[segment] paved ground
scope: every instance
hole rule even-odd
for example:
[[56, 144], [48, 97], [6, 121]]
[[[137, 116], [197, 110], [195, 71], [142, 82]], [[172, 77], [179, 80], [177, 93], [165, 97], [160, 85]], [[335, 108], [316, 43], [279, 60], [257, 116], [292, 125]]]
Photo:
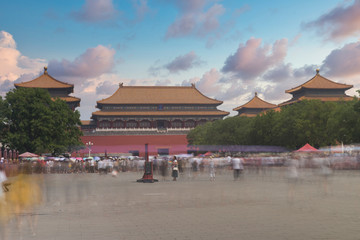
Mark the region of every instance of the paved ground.
[[[56, 174], [44, 176], [43, 204], [32, 211], [21, 215], [22, 223], [18, 229], [15, 218], [6, 226], [2, 226], [7, 230], [7, 239], [40, 239], [49, 240], [72, 239], [76, 240], [121, 239], [178, 239], [246, 239], [273, 240], [286, 239], [296, 240], [313, 239], [337, 239], [347, 240], [360, 239], [360, 173], [352, 171], [338, 172], [328, 180], [328, 189], [324, 188], [324, 180], [309, 170], [303, 172], [303, 180], [294, 184], [287, 181], [284, 172], [278, 168], [263, 174], [247, 172], [240, 181], [233, 181], [230, 171], [217, 176], [216, 182], [210, 182], [206, 173], [192, 180], [184, 176], [175, 182], [169, 180], [156, 183], [136, 183], [136, 179], [141, 177], [142, 173], [121, 173], [117, 176], [92, 174]], [[30, 225], [34, 225], [34, 235], [30, 229]]]

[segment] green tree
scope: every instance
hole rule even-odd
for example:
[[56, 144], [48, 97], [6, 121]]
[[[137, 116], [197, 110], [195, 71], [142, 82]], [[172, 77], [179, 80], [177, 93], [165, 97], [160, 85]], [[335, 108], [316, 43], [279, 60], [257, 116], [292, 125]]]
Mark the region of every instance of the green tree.
[[53, 154], [58, 154], [69, 150], [82, 144], [80, 140], [81, 132], [80, 127], [80, 116], [78, 111], [72, 112], [65, 102], [59, 99], [52, 100], [48, 92], [42, 89], [22, 88], [15, 89], [7, 93], [4, 104], [8, 110], [5, 116], [9, 122], [9, 129], [7, 133], [7, 140], [10, 147], [21, 152], [29, 151], [40, 154], [40, 153], [49, 152]]

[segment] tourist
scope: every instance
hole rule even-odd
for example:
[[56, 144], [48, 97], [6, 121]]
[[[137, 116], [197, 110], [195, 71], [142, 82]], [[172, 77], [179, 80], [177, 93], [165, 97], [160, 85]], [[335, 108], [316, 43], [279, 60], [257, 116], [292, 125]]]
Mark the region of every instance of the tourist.
[[175, 156], [172, 164], [172, 173], [173, 181], [177, 181], [176, 180], [178, 176], [179, 170], [178, 166], [178, 162], [177, 161]]
[[209, 164], [210, 182], [211, 181], [215, 181], [215, 165], [214, 161], [212, 157], [210, 157]]
[[0, 183], [1, 187], [0, 192], [0, 201], [4, 196], [4, 192], [8, 191], [7, 186], [5, 183], [7, 180], [7, 178], [3, 167], [0, 163]]
[[288, 189], [288, 193], [287, 198], [289, 203], [293, 203], [295, 196], [295, 187], [298, 181], [299, 177], [298, 169], [299, 167], [299, 162], [297, 159], [291, 158], [286, 162], [288, 172], [287, 173], [288, 182], [289, 184]]
[[195, 179], [197, 177], [198, 173], [198, 164], [197, 159], [192, 159], [192, 163], [191, 166], [192, 164], [193, 179]]
[[166, 179], [167, 174], [167, 170], [168, 166], [167, 159], [162, 159], [160, 165], [160, 171], [163, 181], [167, 180]]

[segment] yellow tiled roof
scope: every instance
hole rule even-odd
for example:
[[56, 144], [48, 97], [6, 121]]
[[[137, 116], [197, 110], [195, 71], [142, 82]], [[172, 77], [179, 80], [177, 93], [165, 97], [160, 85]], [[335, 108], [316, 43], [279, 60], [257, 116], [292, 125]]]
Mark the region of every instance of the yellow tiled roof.
[[53, 88], [72, 88], [75, 86], [74, 85], [62, 82], [54, 78], [47, 73], [47, 68], [43, 68], [45, 69], [43, 74], [40, 76], [39, 77], [27, 82], [24, 82], [15, 84], [14, 83], [15, 87], [36, 88], [44, 88], [48, 89]]
[[257, 93], [255, 93], [255, 95], [250, 101], [245, 104], [233, 109], [235, 111], [237, 111], [243, 108], [249, 108], [260, 109], [273, 108], [277, 106], [277, 105], [269, 103], [261, 99], [257, 96]]
[[194, 85], [188, 87], [180, 86], [123, 86], [121, 83], [118, 89], [112, 96], [102, 100], [96, 102], [102, 104], [220, 104], [223, 102], [205, 96], [199, 91], [195, 87]]
[[284, 91], [287, 93], [292, 93], [298, 91], [303, 88], [318, 89], [342, 89], [346, 90], [352, 88], [353, 86], [354, 85], [350, 85], [338, 83], [332, 81], [324, 77], [319, 74], [319, 70], [317, 70], [317, 73], [313, 78], [301, 85], [291, 89]]
[[225, 116], [229, 114], [229, 112], [218, 110], [216, 111], [146, 111], [148, 112], [134, 111], [124, 112], [118, 111], [114, 112], [98, 111], [92, 113], [92, 115], [99, 116], [215, 116], [213, 115], [220, 116]]

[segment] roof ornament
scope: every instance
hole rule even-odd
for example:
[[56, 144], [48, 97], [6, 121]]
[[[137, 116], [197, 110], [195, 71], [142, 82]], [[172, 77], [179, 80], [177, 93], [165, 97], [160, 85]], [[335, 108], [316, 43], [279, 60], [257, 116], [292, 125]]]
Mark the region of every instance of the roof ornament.
[[255, 98], [257, 96], [257, 92], [255, 92]]
[[316, 69], [316, 74], [319, 75], [320, 69]]
[[47, 74], [47, 66], [45, 66], [44, 69], [44, 74]]
[[123, 87], [123, 83], [119, 83], [119, 88], [122, 88]]
[[195, 87], [195, 83], [191, 83], [191, 85], [194, 89]]

